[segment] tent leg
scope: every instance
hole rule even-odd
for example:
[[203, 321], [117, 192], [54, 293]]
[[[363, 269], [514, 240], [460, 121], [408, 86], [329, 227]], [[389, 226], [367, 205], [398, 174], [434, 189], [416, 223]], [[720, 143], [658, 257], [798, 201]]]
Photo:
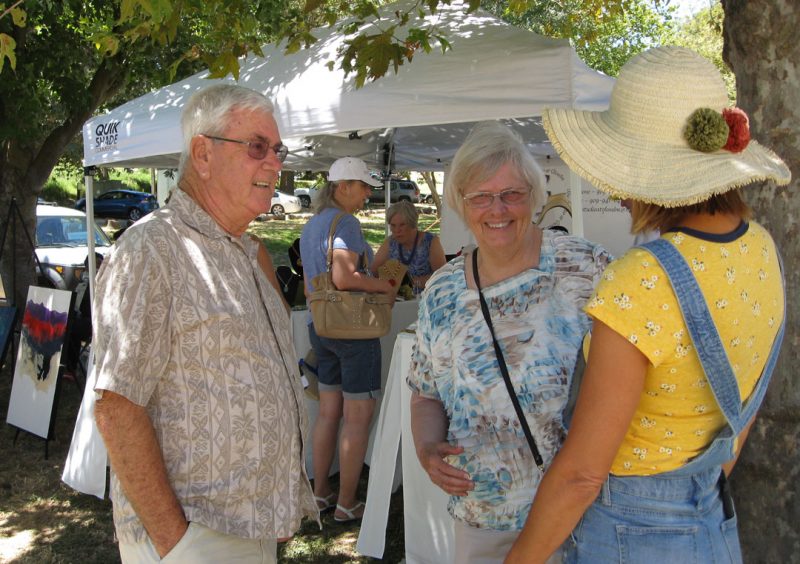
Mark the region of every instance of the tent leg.
[[571, 234], [577, 236], [584, 237], [583, 211], [581, 177], [571, 170], [569, 172], [570, 201], [572, 222], [572, 227]]

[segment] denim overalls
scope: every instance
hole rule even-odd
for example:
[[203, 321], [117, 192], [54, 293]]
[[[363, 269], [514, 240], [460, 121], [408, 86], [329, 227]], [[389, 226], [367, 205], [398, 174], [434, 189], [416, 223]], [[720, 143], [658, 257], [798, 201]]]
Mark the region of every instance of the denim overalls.
[[733, 503], [720, 465], [734, 458], [734, 440], [755, 414], [765, 395], [784, 335], [785, 315], [760, 379], [746, 404], [742, 406], [738, 386], [717, 331], [695, 278], [682, 256], [668, 240], [660, 239], [641, 246], [653, 254], [667, 273], [676, 294], [690, 334], [713, 393], [727, 421], [726, 425], [703, 453], [681, 468], [652, 476], [609, 476], [598, 497], [588, 509], [565, 544], [564, 563], [629, 563], [658, 564], [673, 562], [682, 564], [703, 563], [742, 563]]

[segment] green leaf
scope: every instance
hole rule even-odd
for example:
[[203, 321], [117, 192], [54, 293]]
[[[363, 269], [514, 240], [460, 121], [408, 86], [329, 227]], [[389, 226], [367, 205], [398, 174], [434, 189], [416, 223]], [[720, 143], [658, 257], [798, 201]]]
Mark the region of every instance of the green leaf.
[[185, 60], [187, 56], [183, 55], [177, 59], [171, 64], [169, 65], [168, 70], [168, 80], [173, 81], [177, 73], [179, 66]]
[[21, 27], [25, 27], [27, 14], [23, 9], [19, 7], [11, 8], [11, 14], [13, 22], [16, 26]]
[[121, 0], [120, 5], [120, 16], [118, 22], [120, 23], [124, 23], [130, 20], [134, 17], [135, 9], [137, 4], [136, 0]]
[[0, 72], [2, 72], [5, 60], [5, 58], [9, 58], [9, 63], [12, 69], [16, 69], [16, 59], [15, 52], [16, 42], [12, 37], [4, 33], [0, 33]]
[[302, 11], [307, 14], [317, 9], [324, 4], [324, 0], [307, 0]]
[[119, 38], [110, 34], [106, 34], [95, 37], [95, 48], [104, 56], [112, 56], [116, 54], [119, 48]]

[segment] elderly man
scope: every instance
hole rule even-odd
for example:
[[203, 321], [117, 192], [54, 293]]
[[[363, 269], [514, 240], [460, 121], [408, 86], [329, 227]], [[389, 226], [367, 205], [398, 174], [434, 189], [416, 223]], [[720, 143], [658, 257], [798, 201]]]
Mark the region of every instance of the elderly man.
[[188, 101], [182, 116], [183, 147], [179, 184], [167, 205], [129, 228], [100, 270], [95, 302], [97, 393], [96, 420], [111, 458], [115, 526], [123, 562], [157, 562], [161, 559], [177, 562], [276, 562], [276, 540], [293, 535], [304, 516], [319, 518], [304, 467], [304, 435], [307, 421], [286, 313], [278, 293], [259, 264], [259, 244], [244, 233], [251, 220], [268, 210], [287, 149], [282, 145], [270, 101], [252, 90], [232, 85], [216, 85], [199, 92]]

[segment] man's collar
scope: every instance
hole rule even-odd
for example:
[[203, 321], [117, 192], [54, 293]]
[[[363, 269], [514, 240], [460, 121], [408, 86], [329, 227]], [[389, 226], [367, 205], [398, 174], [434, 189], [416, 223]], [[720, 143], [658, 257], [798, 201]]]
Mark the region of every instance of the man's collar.
[[226, 232], [191, 196], [178, 187], [176, 187], [170, 200], [170, 205], [178, 211], [180, 218], [189, 226], [205, 236], [212, 238], [226, 238], [239, 241], [240, 237], [235, 237]]

